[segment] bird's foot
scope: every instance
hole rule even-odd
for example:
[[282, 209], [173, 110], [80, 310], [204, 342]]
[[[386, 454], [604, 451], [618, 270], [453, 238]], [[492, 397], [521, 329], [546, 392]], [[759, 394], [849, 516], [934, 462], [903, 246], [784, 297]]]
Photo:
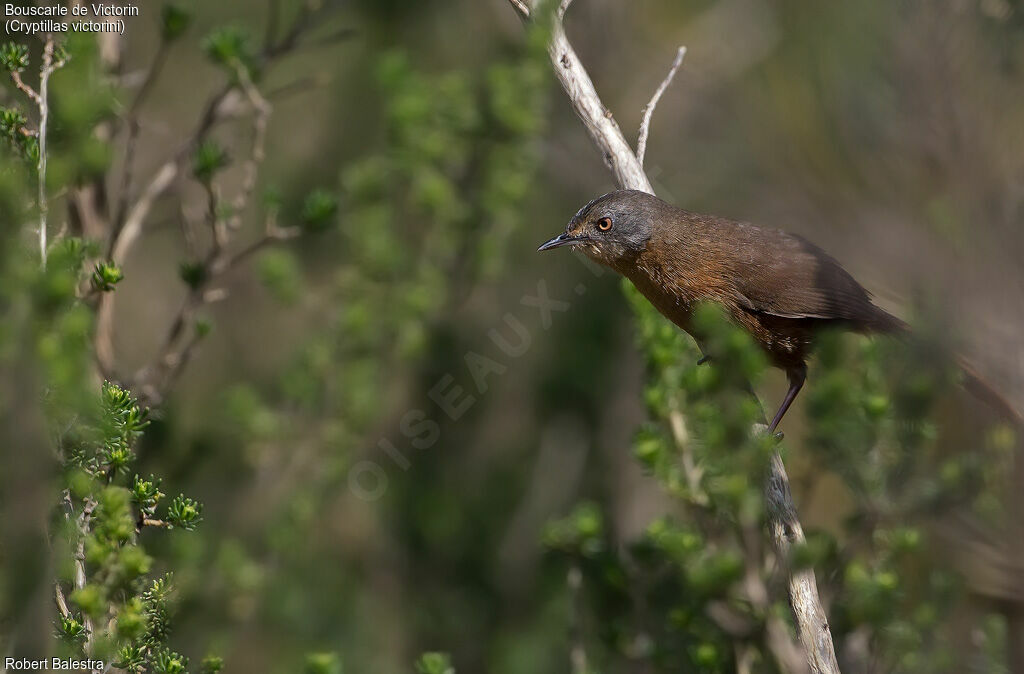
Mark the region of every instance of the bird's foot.
[[711, 361], [711, 356], [709, 355], [703, 355], [702, 357], [697, 360], [696, 365], [699, 366], [707, 363]]

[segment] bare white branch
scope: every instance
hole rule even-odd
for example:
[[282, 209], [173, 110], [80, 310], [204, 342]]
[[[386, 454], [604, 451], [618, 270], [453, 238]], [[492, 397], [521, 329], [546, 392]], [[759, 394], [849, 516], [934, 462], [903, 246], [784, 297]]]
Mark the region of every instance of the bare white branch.
[[530, 6], [526, 0], [509, 0], [513, 7], [522, 18], [525, 19], [529, 18], [531, 11]]
[[568, 39], [559, 21], [553, 27], [549, 51], [556, 75], [566, 92], [574, 109], [602, 154], [603, 159], [615, 176], [620, 187], [653, 193], [653, 189], [636, 156], [611, 113], [602, 103], [590, 77]]
[[175, 160], [168, 160], [156, 173], [125, 217], [124, 225], [119, 234], [111, 251], [111, 259], [120, 263], [124, 261], [127, 253], [141, 233], [142, 227], [155, 201], [169, 188], [179, 172], [179, 162]]
[[259, 169], [265, 158], [265, 146], [268, 122], [272, 111], [271, 105], [252, 81], [246, 68], [239, 62], [235, 62], [235, 69], [239, 84], [254, 111], [253, 137], [250, 156], [244, 167], [243, 182], [240, 190], [233, 203], [233, 215], [228, 221], [228, 228], [234, 230], [241, 226], [242, 213], [249, 201], [256, 186]]
[[[814, 571], [808, 568], [799, 570], [789, 569], [789, 594], [798, 634], [812, 674], [840, 674], [826, 613], [820, 601]], [[787, 564], [794, 547], [804, 544], [805, 537], [792, 497], [788, 475], [781, 457], [777, 451], [772, 455], [766, 491], [770, 535], [782, 563]]]
[[47, 151], [47, 133], [49, 112], [48, 95], [48, 89], [50, 76], [54, 70], [54, 43], [52, 38], [47, 38], [44, 45], [43, 62], [40, 72], [40, 87], [37, 102], [39, 110], [38, 152], [39, 156], [37, 168], [38, 191], [39, 227], [38, 233], [41, 263], [45, 267], [46, 263], [47, 243], [47, 225], [48, 207], [46, 191]]
[[643, 110], [641, 123], [638, 135], [637, 150], [637, 156], [639, 163], [643, 166], [651, 121], [653, 113], [660, 99], [671, 83], [682, 63], [686, 53], [686, 46], [680, 46], [668, 73], [657, 89], [648, 103]]

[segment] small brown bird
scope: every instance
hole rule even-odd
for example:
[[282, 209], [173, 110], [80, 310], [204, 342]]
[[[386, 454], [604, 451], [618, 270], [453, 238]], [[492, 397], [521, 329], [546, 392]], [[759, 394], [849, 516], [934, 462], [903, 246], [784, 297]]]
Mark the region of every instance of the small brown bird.
[[[806, 379], [806, 362], [815, 332], [826, 327], [839, 327], [865, 333], [906, 333], [907, 327], [903, 322], [872, 303], [870, 294], [829, 254], [797, 235], [683, 210], [643, 191], [625, 190], [608, 193], [586, 204], [570, 221], [565, 232], [538, 247], [542, 251], [564, 246], [579, 247], [587, 256], [626, 276], [662, 314], [702, 343], [691, 327], [692, 312], [700, 302], [719, 303], [734, 322], [748, 331], [769, 356], [771, 363], [787, 372], [789, 389], [768, 429], [773, 432], [793, 402]], [[1001, 408], [1007, 404], [964, 365], [967, 386], [986, 400], [995, 396]]]

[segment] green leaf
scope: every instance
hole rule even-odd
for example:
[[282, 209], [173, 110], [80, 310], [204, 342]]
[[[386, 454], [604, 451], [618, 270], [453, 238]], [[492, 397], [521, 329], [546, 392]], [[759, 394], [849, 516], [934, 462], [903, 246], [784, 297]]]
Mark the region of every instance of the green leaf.
[[68, 598], [83, 611], [87, 615], [96, 618], [103, 614], [106, 608], [106, 602], [103, 594], [100, 588], [93, 584], [88, 584], [83, 587], [75, 590]]
[[214, 31], [207, 36], [203, 43], [203, 49], [209, 59], [215, 63], [233, 69], [238, 63], [248, 68], [253, 63], [253, 53], [251, 45], [251, 37], [248, 31], [238, 26], [225, 26]]
[[7, 42], [0, 46], [0, 64], [9, 71], [13, 73], [19, 73], [25, 70], [29, 64], [29, 55], [28, 46], [13, 42]]
[[144, 612], [144, 606], [142, 601], [138, 598], [133, 598], [121, 608], [118, 612], [115, 625], [118, 635], [123, 638], [130, 640], [134, 640], [140, 637], [146, 632], [147, 626], [147, 621]]
[[542, 541], [546, 547], [570, 554], [577, 554], [585, 556], [593, 556], [603, 550], [603, 517], [598, 507], [592, 503], [582, 503], [576, 507], [568, 517], [548, 523], [545, 528]]
[[200, 144], [197, 148], [193, 157], [193, 173], [197, 180], [205, 184], [210, 182], [216, 173], [228, 165], [229, 159], [227, 151], [213, 140], [208, 140]]
[[92, 288], [100, 292], [109, 292], [113, 291], [116, 284], [123, 280], [124, 276], [120, 268], [112, 263], [106, 262], [98, 262], [95, 267], [91, 277]]
[[300, 263], [293, 254], [284, 250], [271, 250], [262, 255], [258, 264], [258, 271], [261, 281], [277, 300], [285, 304], [292, 304], [298, 300], [302, 291], [302, 269]]
[[168, 510], [167, 520], [173, 525], [187, 531], [191, 531], [195, 529], [196, 525], [202, 521], [201, 515], [203, 507], [201, 503], [183, 495], [179, 495], [172, 502]]
[[416, 671], [420, 674], [455, 674], [455, 670], [451, 663], [450, 656], [446, 653], [436, 652], [423, 653], [416, 663]]
[[173, 3], [167, 3], [162, 7], [161, 14], [161, 38], [167, 42], [173, 42], [183, 35], [191, 23], [192, 18], [191, 13], [180, 5]]
[[142, 645], [130, 644], [119, 649], [115, 657], [114, 664], [117, 668], [125, 670], [134, 673], [144, 672], [147, 662], [146, 656]]
[[177, 653], [164, 648], [154, 657], [153, 666], [154, 671], [163, 674], [185, 674], [188, 666], [188, 659]]
[[340, 659], [337, 654], [328, 652], [322, 653], [313, 653], [306, 655], [305, 662], [303, 670], [305, 674], [341, 674], [343, 670]]
[[302, 226], [311, 231], [323, 231], [330, 227], [338, 210], [338, 202], [336, 196], [326, 190], [318, 189], [310, 193], [304, 201], [301, 212]]
[[58, 636], [63, 640], [72, 642], [84, 640], [86, 636], [84, 621], [78, 616], [71, 614], [65, 616], [60, 614], [57, 626]]
[[207, 279], [207, 271], [205, 266], [200, 262], [185, 261], [179, 264], [179, 276], [186, 284], [189, 288], [194, 290], [200, 287]]
[[152, 511], [160, 500], [165, 496], [159, 489], [160, 480], [151, 475], [148, 480], [143, 480], [140, 476], [136, 474], [133, 479], [133, 483], [131, 489], [132, 500], [144, 511], [148, 513]]

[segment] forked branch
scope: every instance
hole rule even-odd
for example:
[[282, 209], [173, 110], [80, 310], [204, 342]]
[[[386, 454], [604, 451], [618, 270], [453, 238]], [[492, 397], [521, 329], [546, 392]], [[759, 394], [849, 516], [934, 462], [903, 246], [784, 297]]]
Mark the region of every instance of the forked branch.
[[668, 73], [653, 95], [649, 102], [643, 109], [642, 120], [638, 134], [637, 149], [637, 156], [639, 163], [643, 167], [651, 120], [656, 106], [672, 81], [681, 65], [686, 52], [686, 46], [680, 46]]

